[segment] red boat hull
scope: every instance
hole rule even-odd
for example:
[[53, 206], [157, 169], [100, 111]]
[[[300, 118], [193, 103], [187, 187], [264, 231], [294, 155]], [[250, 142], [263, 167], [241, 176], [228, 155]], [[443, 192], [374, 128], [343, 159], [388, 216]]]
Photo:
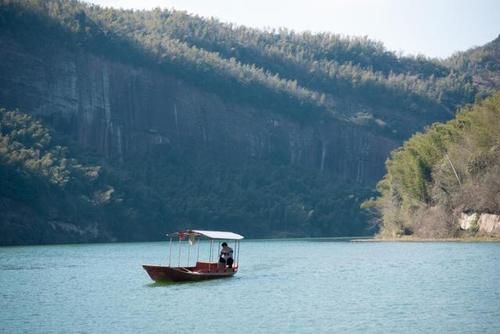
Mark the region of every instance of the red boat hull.
[[225, 278], [233, 276], [237, 272], [238, 268], [218, 269], [216, 263], [198, 262], [195, 267], [174, 267], [150, 265], [143, 265], [143, 267], [149, 275], [151, 279], [158, 282], [165, 281], [172, 281], [176, 282], [187, 281], [197, 281], [221, 278]]

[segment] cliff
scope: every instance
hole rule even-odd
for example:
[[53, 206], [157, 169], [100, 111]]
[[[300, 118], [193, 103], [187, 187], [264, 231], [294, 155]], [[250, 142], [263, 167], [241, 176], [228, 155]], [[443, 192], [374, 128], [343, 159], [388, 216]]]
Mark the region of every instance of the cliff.
[[[31, 113], [57, 132], [71, 139], [78, 147], [96, 152], [104, 160], [111, 159], [120, 169], [135, 163], [134, 172], [144, 177], [160, 158], [177, 159], [180, 165], [185, 164], [200, 172], [208, 168], [215, 168], [217, 173], [224, 174], [226, 169], [245, 169], [260, 162], [271, 164], [271, 168], [285, 167], [303, 169], [315, 177], [321, 177], [342, 187], [346, 184], [366, 188], [383, 174], [381, 162], [396, 145], [395, 140], [371, 133], [350, 124], [332, 120], [309, 124], [303, 124], [273, 112], [227, 102], [219, 96], [203, 91], [167, 74], [159, 73], [147, 68], [114, 62], [79, 50], [73, 51], [51, 46], [27, 50], [13, 40], [3, 38], [2, 42], [0, 72], [0, 100], [4, 106]], [[164, 229], [182, 227], [172, 222], [158, 222]], [[236, 228], [252, 233], [251, 227], [242, 227], [235, 221]], [[355, 207], [357, 198], [345, 198]], [[349, 219], [350, 212], [338, 219]], [[351, 190], [339, 189], [348, 196]], [[217, 229], [217, 222], [214, 226], [203, 226]]]
[[272, 160], [278, 156], [286, 163], [334, 175], [338, 178], [360, 183], [375, 180], [383, 170], [369, 168], [395, 146], [396, 141], [369, 132], [347, 123], [334, 120], [320, 122], [313, 124], [303, 124], [273, 112], [227, 102], [219, 96], [202, 91], [174, 77], [142, 67], [114, 62], [80, 51], [73, 52], [51, 46], [46, 48], [25, 50], [13, 40], [7, 42], [4, 38], [0, 52], [1, 62], [0, 99], [7, 108], [18, 108], [39, 117], [56, 130], [68, 135], [81, 146], [92, 149], [104, 157], [125, 161], [158, 147], [180, 150], [188, 160], [208, 159], [223, 160], [240, 164], [252, 159]]

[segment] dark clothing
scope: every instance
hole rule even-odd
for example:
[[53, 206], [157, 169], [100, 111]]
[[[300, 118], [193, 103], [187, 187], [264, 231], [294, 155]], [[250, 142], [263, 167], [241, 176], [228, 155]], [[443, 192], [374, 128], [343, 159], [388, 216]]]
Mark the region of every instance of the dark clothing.
[[230, 268], [232, 268], [233, 260], [233, 249], [227, 246], [227, 244], [223, 244], [223, 246], [220, 253], [219, 263], [223, 263], [229, 267]]
[[221, 257], [220, 256], [219, 262], [222, 263], [226, 264], [227, 266], [231, 268], [234, 261], [233, 262], [233, 258], [228, 258], [227, 260]]

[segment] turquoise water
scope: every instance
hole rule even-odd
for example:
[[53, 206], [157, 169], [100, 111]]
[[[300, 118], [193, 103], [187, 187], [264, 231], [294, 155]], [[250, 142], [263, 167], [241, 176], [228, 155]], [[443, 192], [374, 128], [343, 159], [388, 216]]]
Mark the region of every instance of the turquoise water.
[[340, 242], [313, 240], [273, 241], [245, 241], [241, 244], [241, 271], [233, 278], [195, 283], [167, 284], [154, 284], [140, 266], [145, 263], [158, 264], [168, 262], [168, 243], [105, 244], [0, 248], [0, 332], [7, 333], [235, 333], [500, 333], [500, 243], [404, 243]]

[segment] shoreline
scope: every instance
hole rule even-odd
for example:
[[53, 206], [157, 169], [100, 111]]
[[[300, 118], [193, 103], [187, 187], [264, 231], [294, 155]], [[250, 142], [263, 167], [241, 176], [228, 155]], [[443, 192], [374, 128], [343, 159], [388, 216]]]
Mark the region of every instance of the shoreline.
[[500, 237], [478, 237], [456, 238], [417, 238], [413, 237], [393, 238], [379, 238], [375, 237], [371, 239], [354, 239], [350, 242], [470, 242], [468, 243], [479, 242], [484, 243], [493, 242], [500, 243]]

